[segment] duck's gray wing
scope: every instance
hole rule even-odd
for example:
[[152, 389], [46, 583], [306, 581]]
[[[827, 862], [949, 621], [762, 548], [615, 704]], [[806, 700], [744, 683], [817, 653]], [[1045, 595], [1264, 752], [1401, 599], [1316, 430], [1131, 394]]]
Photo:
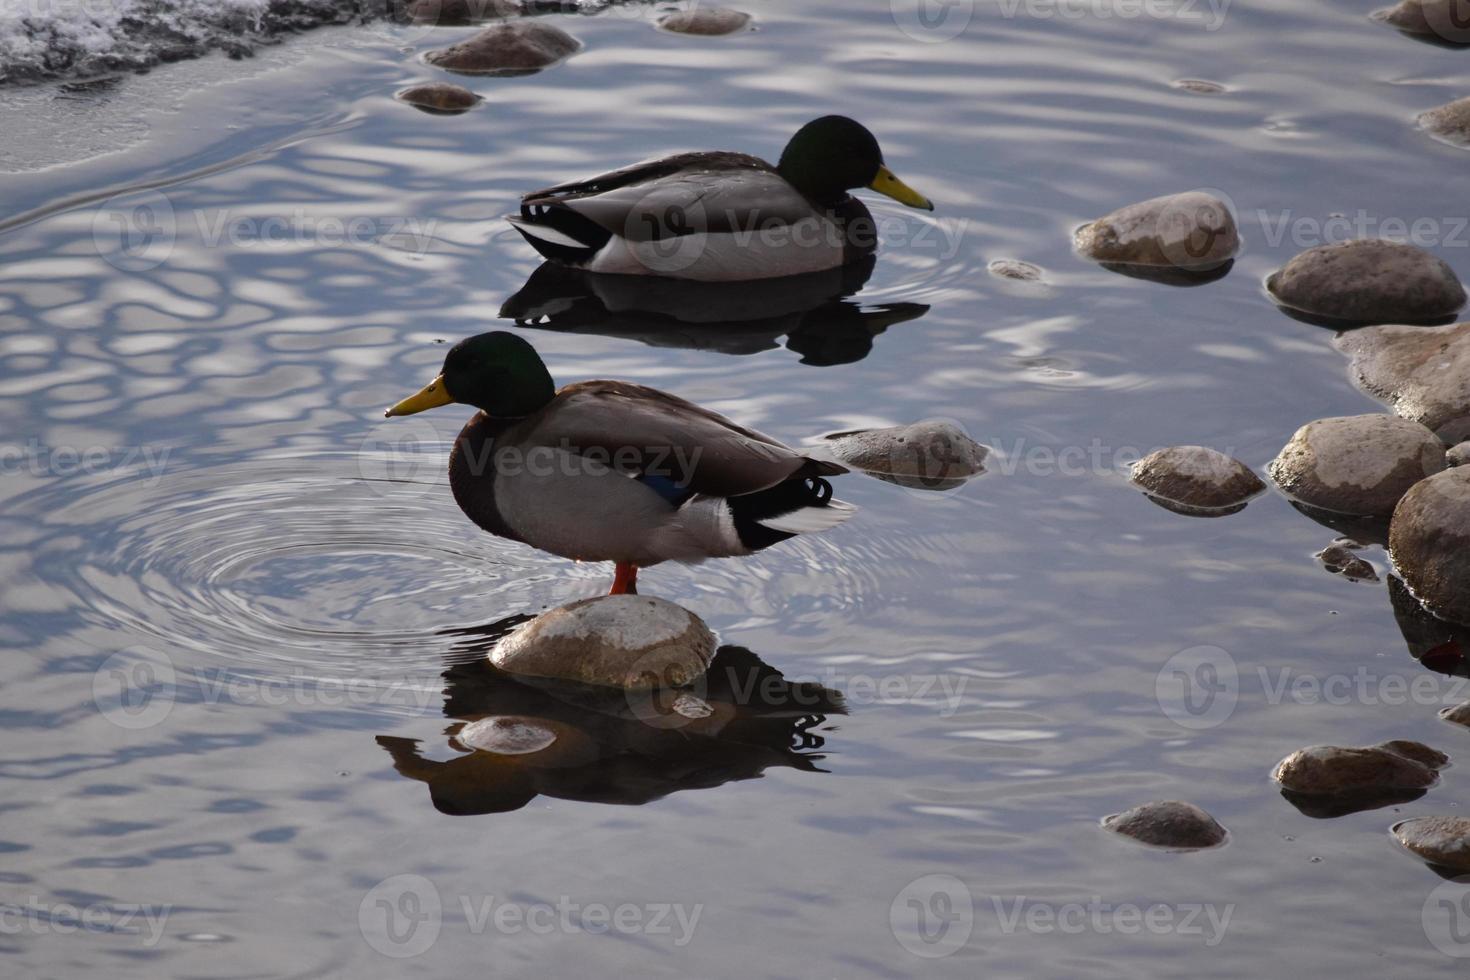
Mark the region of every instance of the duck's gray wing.
[[708, 171], [773, 170], [770, 164], [756, 156], [728, 151], [694, 151], [646, 160], [592, 177], [565, 182], [525, 194], [522, 200], [523, 205], [546, 204], [572, 197], [598, 194], [632, 185], [645, 183], [686, 171]]
[[585, 456], [609, 459], [614, 467], [626, 473], [662, 480], [687, 491], [726, 497], [756, 492], [797, 476], [837, 475], [848, 471], [836, 463], [811, 458], [769, 436], [741, 426], [719, 414], [659, 390], [625, 382], [591, 381], [566, 387], [516, 438], [523, 445], [551, 446]]

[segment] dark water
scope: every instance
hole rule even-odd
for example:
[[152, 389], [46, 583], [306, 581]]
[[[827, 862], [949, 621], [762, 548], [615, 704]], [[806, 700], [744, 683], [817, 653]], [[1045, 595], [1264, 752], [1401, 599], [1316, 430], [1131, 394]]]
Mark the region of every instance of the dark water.
[[[1272, 494], [1224, 520], [1189, 520], [1156, 507], [1125, 484], [1123, 465], [1155, 446], [1202, 442], [1261, 467], [1303, 422], [1377, 407], [1351, 386], [1328, 331], [1281, 316], [1259, 284], [1337, 213], [1366, 235], [1427, 219], [1430, 247], [1466, 276], [1465, 155], [1414, 130], [1414, 113], [1465, 94], [1468, 54], [1409, 40], [1369, 20], [1370, 2], [1193, 4], [1181, 17], [1061, 16], [1055, 6], [979, 4], [966, 31], [943, 44], [909, 37], [887, 8], [828, 1], [756, 6], [758, 32], [709, 41], [655, 33], [646, 8], [564, 19], [587, 48], [564, 66], [530, 78], [470, 80], [488, 102], [464, 117], [429, 117], [391, 100], [395, 88], [436, 74], [412, 58], [455, 31], [324, 30], [296, 63], [184, 99], [135, 150], [0, 181], [8, 225], [0, 239], [0, 414], [3, 424], [3, 805], [0, 937], [8, 976], [377, 976], [402, 967], [444, 973], [816, 976], [1425, 975], [1470, 952], [1434, 873], [1394, 849], [1386, 828], [1407, 814], [1456, 813], [1468, 790], [1457, 768], [1422, 800], [1328, 820], [1303, 816], [1268, 783], [1273, 763], [1301, 745], [1417, 738], [1460, 757], [1470, 742], [1435, 712], [1470, 695], [1409, 658], [1384, 587], [1332, 578], [1311, 557], [1335, 536]], [[647, 745], [471, 815], [446, 815], [395, 763], [458, 758], [445, 729], [482, 714], [554, 710], [467, 671], [477, 629], [605, 589], [610, 569], [575, 565], [478, 533], [449, 499], [442, 462], [463, 412], [384, 421], [380, 410], [432, 377], [447, 341], [491, 328], [539, 264], [501, 218], [522, 190], [681, 147], [727, 147], [773, 156], [800, 122], [830, 110], [860, 118], [880, 136], [894, 170], [938, 204], [933, 216], [875, 203], [889, 241], [862, 292], [726, 332], [627, 316], [584, 290], [554, 322], [522, 327], [559, 378], [619, 377], [665, 387], [795, 443], [832, 430], [945, 416], [997, 451], [988, 474], [953, 494], [917, 492], [854, 476], [839, 487], [863, 512], [841, 529], [742, 561], [650, 569], [640, 585], [706, 616], [733, 654], [846, 695], [845, 711], [797, 712], [743, 744]], [[1121, 204], [1198, 187], [1226, 193], [1238, 209], [1247, 246], [1228, 277], [1190, 290], [1126, 279], [1074, 258], [1070, 230]], [[1153, 798], [1202, 804], [1232, 831], [1224, 849], [1189, 855], [1151, 853], [1105, 836], [1099, 818]], [[1181, 713], [1175, 666], [1224, 668], [1209, 712]], [[1003, 257], [1041, 265], [1044, 283], [1005, 283], [985, 271]], [[67, 113], [77, 94], [31, 90], [27, 113]], [[597, 930], [597, 908], [625, 905], [628, 927]], [[1172, 87], [1182, 77], [1223, 83], [1217, 96]], [[157, 931], [125, 910], [168, 911]], [[933, 945], [907, 928], [922, 911]]]

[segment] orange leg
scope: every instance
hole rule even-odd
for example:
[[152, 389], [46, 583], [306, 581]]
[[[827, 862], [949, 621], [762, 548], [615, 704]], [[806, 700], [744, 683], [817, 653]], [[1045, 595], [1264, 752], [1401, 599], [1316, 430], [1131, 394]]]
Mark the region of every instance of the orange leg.
[[615, 579], [611, 589], [608, 595], [637, 594], [636, 582], [638, 569], [636, 565], [630, 563], [616, 562]]

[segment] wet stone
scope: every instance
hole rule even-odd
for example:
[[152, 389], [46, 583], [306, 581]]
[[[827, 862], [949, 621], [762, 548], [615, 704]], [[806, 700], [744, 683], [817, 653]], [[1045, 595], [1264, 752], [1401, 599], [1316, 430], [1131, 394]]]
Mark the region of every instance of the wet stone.
[[647, 690], [687, 686], [703, 676], [716, 649], [715, 637], [703, 621], [682, 607], [658, 598], [633, 595], [610, 595], [576, 601], [549, 611], [524, 624], [502, 639], [490, 653], [491, 664], [508, 673], [630, 690]]
[[1374, 239], [1357, 239], [1319, 246], [1300, 253], [1268, 279], [1267, 287], [1279, 304], [1312, 316], [1347, 323], [1426, 323], [1449, 317], [1465, 305], [1467, 295], [1449, 264], [1424, 250], [1407, 244]]
[[1422, 481], [1405, 495], [1394, 512], [1390, 528], [1390, 550], [1394, 563], [1411, 591], [1427, 609], [1438, 616], [1460, 624], [1470, 624], [1470, 468], [1459, 466]]
[[972, 439], [956, 425], [942, 420], [925, 420], [911, 425], [836, 433], [827, 436], [829, 453], [839, 461], [876, 477], [916, 489], [946, 490], [951, 489], [984, 472], [984, 461], [990, 451]]
[[693, 9], [680, 11], [662, 17], [657, 23], [661, 29], [669, 32], [705, 36], [720, 36], [747, 30], [753, 21], [751, 15], [734, 9], [714, 7], [698, 7]]
[[1328, 571], [1353, 581], [1362, 581], [1377, 582], [1379, 578], [1371, 563], [1353, 553], [1353, 548], [1363, 546], [1343, 540], [1330, 545], [1315, 556]]
[[1265, 485], [1255, 473], [1242, 462], [1216, 450], [1200, 446], [1176, 446], [1155, 451], [1136, 464], [1129, 479], [1157, 502], [1176, 505], [1175, 510], [1222, 511], [1237, 512], [1252, 498], [1265, 490]]
[[1470, 701], [1459, 705], [1445, 708], [1439, 712], [1439, 717], [1444, 721], [1470, 728]]
[[1285, 494], [1311, 507], [1336, 513], [1363, 516], [1385, 516], [1392, 513], [1400, 498], [1415, 484], [1445, 468], [1444, 447], [1431, 431], [1418, 423], [1390, 415], [1374, 414], [1317, 420], [1301, 427], [1268, 467], [1269, 474]]
[[1075, 247], [1084, 257], [1109, 265], [1164, 267], [1191, 270], [1213, 269], [1231, 261], [1239, 250], [1240, 241], [1235, 219], [1229, 207], [1215, 196], [1199, 191], [1161, 197], [1127, 206], [1083, 226], [1074, 236]]
[[401, 101], [420, 109], [434, 113], [447, 114], [456, 114], [464, 112], [478, 104], [482, 100], [479, 96], [469, 90], [457, 85], [447, 84], [428, 84], [401, 90], [396, 97]]
[[1395, 413], [1431, 428], [1446, 443], [1455, 443], [1470, 438], [1470, 321], [1436, 327], [1378, 326], [1348, 332], [1336, 340], [1336, 348], [1352, 357], [1350, 370], [1356, 383], [1370, 394], [1391, 406]]
[[1433, 786], [1439, 781], [1437, 770], [1448, 762], [1448, 757], [1423, 744], [1399, 740], [1369, 747], [1310, 746], [1294, 752], [1279, 763], [1271, 777], [1286, 790], [1309, 796], [1329, 796], [1379, 793], [1397, 790], [1422, 790]]
[[1215, 847], [1225, 842], [1228, 835], [1226, 830], [1204, 810], [1190, 803], [1179, 801], [1164, 801], [1147, 803], [1105, 818], [1101, 823], [1105, 828], [1148, 845], [1177, 849], [1195, 849]]
[[1421, 113], [1416, 120], [1419, 126], [1441, 141], [1457, 146], [1470, 147], [1470, 96]]
[[1404, 32], [1459, 45], [1470, 43], [1470, 21], [1467, 21], [1463, 0], [1402, 0], [1396, 6], [1376, 13], [1375, 17]]
[[1425, 816], [1402, 821], [1392, 827], [1392, 834], [1403, 847], [1431, 864], [1463, 872], [1470, 872], [1470, 818], [1455, 816]]
[[515, 21], [487, 29], [460, 43], [428, 53], [425, 58], [429, 63], [451, 71], [473, 74], [519, 74], [532, 72], [551, 66], [579, 50], [580, 42], [560, 29], [534, 21]]

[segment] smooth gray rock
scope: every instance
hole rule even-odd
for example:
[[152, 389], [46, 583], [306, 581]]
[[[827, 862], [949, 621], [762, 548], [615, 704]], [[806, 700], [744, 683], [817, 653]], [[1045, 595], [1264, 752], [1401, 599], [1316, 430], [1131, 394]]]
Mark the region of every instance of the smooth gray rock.
[[1404, 32], [1438, 39], [1455, 44], [1470, 44], [1470, 26], [1467, 22], [1462, 0], [1402, 0], [1395, 7], [1378, 12], [1375, 16], [1384, 22]]
[[1157, 450], [1135, 464], [1130, 479], [1140, 489], [1160, 501], [1203, 511], [1236, 510], [1267, 488], [1264, 482], [1243, 462], [1216, 450], [1200, 446], [1178, 446]]
[[1268, 280], [1267, 287], [1280, 304], [1310, 315], [1353, 323], [1417, 323], [1449, 317], [1466, 304], [1466, 293], [1450, 266], [1429, 252], [1411, 245], [1375, 239], [1358, 239], [1319, 246], [1300, 253]]
[[1226, 829], [1204, 810], [1190, 803], [1181, 801], [1163, 801], [1147, 803], [1105, 818], [1101, 824], [1108, 829], [1146, 844], [1173, 849], [1196, 849], [1214, 847], [1224, 843], [1228, 836]]
[[489, 654], [492, 664], [509, 673], [638, 691], [687, 686], [705, 674], [716, 648], [716, 639], [704, 622], [684, 608], [662, 599], [635, 595], [609, 595], [580, 600], [551, 610], [526, 623], [502, 639]]
[[1436, 138], [1452, 145], [1464, 147], [1470, 146], [1470, 96], [1421, 113], [1416, 118], [1418, 125]]
[[1332, 796], [1346, 794], [1367, 794], [1400, 790], [1428, 789], [1439, 781], [1437, 770], [1447, 763], [1449, 758], [1425, 745], [1401, 740], [1368, 747], [1313, 746], [1297, 750], [1277, 764], [1271, 778], [1288, 791], [1311, 796]]
[[1442, 720], [1470, 728], [1470, 701], [1459, 705], [1445, 708], [1437, 714]]
[[1380, 326], [1347, 332], [1335, 341], [1337, 348], [1352, 357], [1350, 370], [1357, 384], [1370, 394], [1391, 406], [1398, 415], [1420, 422], [1436, 432], [1449, 445], [1470, 437], [1470, 321], [1436, 327]]
[[1470, 462], [1470, 441], [1464, 441], [1450, 448], [1446, 454], [1447, 465], [1451, 467], [1462, 466]]
[[472, 108], [481, 101], [481, 97], [461, 86], [449, 84], [428, 84], [413, 87], [399, 91], [396, 96], [399, 100], [431, 113], [448, 114], [458, 114]]
[[1470, 466], [1451, 469], [1423, 481], [1408, 492], [1395, 509], [1390, 526], [1390, 553], [1406, 584], [1425, 607], [1440, 617], [1461, 624], [1470, 624]]
[[551, 66], [579, 50], [581, 43], [561, 29], [535, 21], [513, 21], [489, 28], [460, 43], [428, 53], [425, 58], [429, 63], [447, 70], [471, 74], [519, 74], [532, 72]]
[[1216, 268], [1232, 260], [1239, 250], [1240, 242], [1236, 221], [1229, 207], [1217, 197], [1199, 190], [1156, 198], [1124, 207], [1084, 226], [1075, 233], [1074, 245], [1081, 254], [1099, 263], [1203, 270]]
[[912, 488], [940, 490], [951, 489], [984, 472], [984, 461], [990, 451], [972, 439], [956, 425], [942, 420], [925, 420], [910, 425], [836, 433], [826, 436], [828, 453], [841, 462], [874, 476]]
[[1392, 834], [1402, 846], [1429, 863], [1463, 872], [1470, 872], [1470, 818], [1455, 816], [1425, 816], [1402, 821], [1392, 827]]
[[727, 8], [701, 6], [693, 9], [674, 12], [659, 19], [657, 26], [666, 31], [691, 35], [712, 36], [726, 35], [749, 29], [753, 19], [750, 14]]
[[1284, 493], [1308, 506], [1337, 513], [1360, 516], [1388, 516], [1400, 499], [1414, 484], [1445, 469], [1444, 446], [1430, 430], [1416, 422], [1390, 415], [1375, 414], [1317, 420], [1301, 427], [1268, 467], [1268, 472]]

